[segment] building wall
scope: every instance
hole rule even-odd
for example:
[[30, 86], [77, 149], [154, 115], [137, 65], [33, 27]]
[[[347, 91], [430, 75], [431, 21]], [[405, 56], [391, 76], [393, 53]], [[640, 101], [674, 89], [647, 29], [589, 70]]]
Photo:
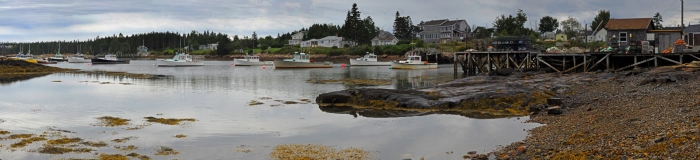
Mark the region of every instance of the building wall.
[[[619, 42], [620, 37], [619, 37], [621, 32], [626, 32], [627, 34], [627, 42], [622, 42], [618, 43], [620, 48], [625, 48], [630, 45], [628, 44], [631, 42], [646, 41], [646, 35], [647, 31], [645, 30], [616, 30], [612, 31], [608, 31], [607, 39], [609, 37], [611, 41], [607, 43], [609, 47], [610, 46], [614, 43], [615, 43]], [[630, 33], [631, 35], [633, 37], [630, 37]], [[612, 38], [614, 36], [617, 38]]]
[[675, 46], [675, 42], [679, 39], [681, 39], [681, 33], [679, 32], [672, 33], [666, 32], [662, 33], [655, 33], [655, 38], [656, 44], [655, 46], [659, 48], [660, 52], [662, 50], [668, 49], [669, 47], [673, 47]]

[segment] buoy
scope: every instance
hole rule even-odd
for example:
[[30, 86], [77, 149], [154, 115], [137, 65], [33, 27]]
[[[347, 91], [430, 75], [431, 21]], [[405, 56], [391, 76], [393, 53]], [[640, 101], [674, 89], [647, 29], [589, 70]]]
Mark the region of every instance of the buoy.
[[233, 62], [232, 64], [231, 62], [230, 66], [234, 66]]
[[264, 65], [263, 64], [262, 69], [266, 69], [266, 66]]
[[392, 65], [391, 67], [390, 65], [389, 69], [393, 69]]
[[89, 66], [91, 66], [91, 63], [86, 64]]
[[345, 64], [341, 64], [342, 67], [345, 67]]

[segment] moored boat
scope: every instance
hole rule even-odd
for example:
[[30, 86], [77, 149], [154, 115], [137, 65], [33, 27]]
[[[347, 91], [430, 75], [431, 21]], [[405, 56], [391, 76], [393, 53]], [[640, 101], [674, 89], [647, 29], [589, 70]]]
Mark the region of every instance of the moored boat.
[[70, 63], [90, 63], [92, 62], [91, 59], [89, 59], [85, 58], [85, 55], [79, 53], [75, 55], [68, 58], [67, 61]]
[[182, 67], [199, 66], [203, 66], [204, 62], [199, 60], [196, 58], [188, 54], [184, 53], [178, 53], [171, 59], [160, 59], [156, 61], [156, 66], [159, 67]]
[[273, 61], [275, 68], [332, 68], [334, 63], [330, 62], [313, 62], [308, 54], [295, 52], [294, 57], [292, 59], [276, 60]]
[[268, 65], [272, 65], [274, 64], [273, 61], [261, 61], [259, 60], [259, 56], [251, 55], [246, 54], [243, 59], [234, 59], [234, 64], [237, 66], [259, 66]]
[[91, 63], [94, 64], [127, 64], [130, 62], [127, 60], [119, 60], [116, 55], [112, 54], [108, 54], [101, 58], [91, 59]]
[[68, 60], [64, 58], [62, 54], [59, 52], [61, 51], [60, 48], [60, 42], [59, 44], [59, 48], [57, 53], [52, 57], [48, 57], [48, 61], [52, 61], [56, 62], [61, 61], [68, 61]]
[[405, 61], [392, 62], [391, 67], [393, 69], [437, 69], [439, 64], [435, 63], [429, 63], [426, 61], [421, 61], [421, 56], [413, 55], [409, 55], [408, 57], [407, 55], [407, 60]]
[[380, 62], [377, 60], [377, 56], [373, 53], [367, 53], [366, 55], [360, 58], [354, 59], [350, 59], [350, 65], [353, 66], [388, 66], [392, 65], [392, 62]]
[[[30, 63], [34, 63], [36, 64], [39, 62], [35, 59], [34, 59], [30, 49], [29, 50], [27, 54], [23, 54], [22, 49], [21, 50], [20, 48], [20, 52], [12, 58], [15, 59], [19, 60], [23, 60]], [[19, 46], [22, 48], [21, 45]]]

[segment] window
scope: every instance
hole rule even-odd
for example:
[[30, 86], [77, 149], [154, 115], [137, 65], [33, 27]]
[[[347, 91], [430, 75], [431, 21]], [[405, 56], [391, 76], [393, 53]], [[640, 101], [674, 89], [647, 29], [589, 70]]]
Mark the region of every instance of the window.
[[619, 42], [627, 42], [627, 32], [620, 32], [619, 35]]

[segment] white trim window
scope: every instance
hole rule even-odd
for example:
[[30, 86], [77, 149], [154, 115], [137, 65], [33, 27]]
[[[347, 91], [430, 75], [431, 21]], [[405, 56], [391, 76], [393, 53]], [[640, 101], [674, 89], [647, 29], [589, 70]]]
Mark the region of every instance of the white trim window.
[[628, 33], [626, 32], [620, 32], [619, 35], [619, 42], [628, 42]]

